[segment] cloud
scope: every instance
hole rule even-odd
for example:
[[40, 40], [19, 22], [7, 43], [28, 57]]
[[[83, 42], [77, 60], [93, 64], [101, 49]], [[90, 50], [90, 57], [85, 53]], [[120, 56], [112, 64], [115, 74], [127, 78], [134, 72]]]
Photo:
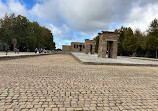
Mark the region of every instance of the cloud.
[[108, 30], [112, 31], [116, 29], [116, 28], [120, 28], [122, 25], [131, 27], [134, 29], [140, 28], [143, 32], [147, 29], [150, 23], [154, 18], [158, 18], [158, 0], [32, 0], [37, 3], [31, 8], [32, 9], [26, 10], [25, 4], [21, 4], [18, 0], [10, 0], [5, 4], [0, 1], [0, 16], [5, 14], [3, 13], [8, 12], [13, 12], [16, 14], [20, 14], [26, 16], [30, 19], [36, 21], [50, 29], [53, 33], [57, 42], [60, 41], [59, 46], [63, 43], [69, 44], [72, 41], [84, 41], [85, 38], [91, 39], [96, 36], [98, 32], [104, 30]]
[[6, 12], [10, 11], [8, 10], [6, 5], [1, 2], [3, 1], [0, 0], [0, 18], [4, 16]]
[[[157, 0], [106, 0], [76, 0], [78, 1], [70, 0], [47, 0], [49, 1], [44, 1], [35, 5], [32, 10], [31, 10], [33, 14], [37, 15], [39, 17], [44, 18], [48, 20], [54, 22], [52, 23], [58, 26], [65, 24], [71, 29], [83, 32], [92, 32], [100, 30], [106, 30], [113, 29], [113, 26], [118, 27], [117, 25], [122, 25], [126, 24], [130, 26], [126, 23], [130, 21], [131, 24], [135, 23], [136, 24], [141, 21], [143, 22], [142, 19], [142, 15], [144, 18], [146, 11], [147, 10], [148, 10], [148, 14], [151, 15], [152, 19], [155, 19], [152, 17], [155, 17], [153, 13], [156, 13], [156, 9], [152, 8], [156, 8], [151, 5], [158, 4]], [[137, 26], [139, 29], [139, 25], [135, 25]], [[147, 26], [143, 27], [147, 29]], [[135, 20], [131, 22], [130, 20]]]
[[45, 24], [45, 26], [49, 29], [50, 29], [54, 36], [56, 36], [60, 38], [61, 39], [65, 39], [69, 40], [73, 38], [71, 36], [72, 30], [64, 24], [60, 27], [58, 27], [52, 24]]
[[126, 20], [124, 25], [127, 26], [132, 27], [134, 30], [138, 28], [139, 29], [143, 31], [144, 33], [147, 30], [150, 24], [153, 19], [158, 18], [158, 4], [151, 4], [151, 3], [144, 5], [143, 6], [141, 2], [139, 5], [135, 6], [135, 8], [133, 8], [127, 18], [127, 20]]
[[28, 12], [32, 15], [30, 16], [37, 16], [38, 18], [39, 19], [43, 19], [41, 20], [46, 21], [48, 20], [52, 22], [50, 23], [56, 24], [58, 21], [58, 25], [60, 22], [62, 26], [63, 25], [60, 20], [59, 16], [58, 15], [58, 2], [57, 2], [54, 0], [50, 0], [46, 1], [42, 0], [36, 0], [38, 1], [42, 1], [41, 3], [37, 2], [36, 5]]
[[[33, 9], [31, 10], [33, 14], [35, 14], [40, 17], [48, 19], [56, 23], [56, 25], [62, 25], [61, 23], [65, 22], [63, 23], [65, 24], [72, 29], [84, 32], [90, 32], [98, 30], [108, 30], [108, 28], [113, 24], [118, 22], [116, 21], [121, 21], [125, 19], [126, 18], [126, 14], [125, 13], [132, 8], [132, 2], [128, 0], [127, 1], [121, 0], [109, 0], [111, 1], [103, 0], [76, 0], [78, 1], [70, 0], [62, 0], [58, 1], [54, 0], [49, 0], [39, 4], [35, 5]], [[123, 15], [125, 16], [120, 16]]]
[[[128, 2], [123, 0], [124, 2], [121, 2], [122, 0], [109, 0], [111, 1], [105, 0], [78, 0], [80, 1], [69, 0], [69, 2], [66, 1], [68, 0], [61, 0], [59, 4], [60, 4], [59, 7], [62, 14], [64, 18], [67, 22], [70, 27], [77, 30], [88, 32], [90, 32], [98, 30], [108, 30], [109, 27], [114, 23], [120, 20], [125, 19], [126, 16], [120, 16], [126, 13], [125, 10], [127, 11], [131, 8], [131, 3], [129, 0]], [[119, 1], [120, 2], [122, 3], [120, 5]], [[122, 10], [123, 8], [124, 10]]]
[[41, 0], [37, 0], [38, 2], [30, 11], [31, 14], [46, 22], [46, 23], [49, 22], [49, 26], [47, 25], [48, 28], [52, 30], [53, 34], [58, 38], [56, 40], [64, 44], [65, 42], [66, 44], [72, 41], [84, 41], [85, 38], [91, 39], [96, 36], [98, 31], [104, 30], [108, 30], [112, 31], [116, 29], [116, 28], [120, 28], [122, 25], [131, 27], [134, 29], [140, 28], [143, 32], [147, 29], [150, 23], [154, 18], [158, 18], [158, 8], [157, 10], [158, 5], [158, 1], [156, 0], [46, 0], [48, 1]]
[[27, 16], [27, 11], [25, 5], [23, 5], [17, 0], [9, 0], [7, 4], [8, 4], [10, 12], [17, 14], [15, 15], [20, 15]]
[[25, 5], [21, 4], [18, 0], [9, 0], [5, 3], [4, 3], [0, 0], [0, 17], [2, 17], [7, 13], [15, 13], [15, 15], [19, 15], [19, 14], [27, 17], [28, 16], [28, 12], [27, 11]]

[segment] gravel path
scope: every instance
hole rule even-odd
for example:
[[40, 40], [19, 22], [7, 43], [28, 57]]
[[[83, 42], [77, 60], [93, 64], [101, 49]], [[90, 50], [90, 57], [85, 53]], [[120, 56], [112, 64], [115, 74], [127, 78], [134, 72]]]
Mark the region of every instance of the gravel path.
[[55, 55], [39, 56], [35, 57], [25, 58], [10, 60], [0, 61], [0, 111], [65, 111], [77, 111], [81, 110], [86, 111], [147, 111], [158, 111], [158, 67], [150, 67], [142, 66], [144, 67], [128, 66], [119, 66], [97, 65], [87, 65], [81, 64], [74, 59], [71, 55], [57, 54]]

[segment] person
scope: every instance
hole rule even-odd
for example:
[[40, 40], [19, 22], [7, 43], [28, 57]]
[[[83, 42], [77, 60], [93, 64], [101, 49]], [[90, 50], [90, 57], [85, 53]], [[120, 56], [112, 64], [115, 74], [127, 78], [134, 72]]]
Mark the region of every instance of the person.
[[17, 49], [17, 53], [19, 54], [19, 49]]
[[8, 55], [8, 48], [6, 46], [5, 49], [6, 55]]
[[35, 53], [37, 53], [38, 49], [36, 47], [35, 49]]
[[46, 53], [46, 50], [44, 48], [43, 53]]
[[14, 49], [15, 55], [17, 51], [17, 48]]
[[42, 53], [42, 48], [40, 48], [39, 53]]

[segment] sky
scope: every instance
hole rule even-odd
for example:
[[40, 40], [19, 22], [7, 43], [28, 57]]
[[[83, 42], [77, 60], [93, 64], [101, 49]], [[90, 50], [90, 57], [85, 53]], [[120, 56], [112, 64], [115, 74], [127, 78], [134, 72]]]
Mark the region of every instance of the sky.
[[56, 48], [60, 48], [64, 45], [70, 45], [71, 41], [80, 42], [84, 42], [84, 39], [92, 39], [97, 36], [99, 32], [103, 31], [113, 31], [121, 27], [121, 26], [130, 27], [134, 30], [139, 29], [144, 32], [147, 31], [151, 21], [156, 18], [158, 18], [158, 0], [0, 0], [0, 18], [4, 17], [5, 13], [15, 13], [15, 15], [19, 15], [25, 16], [31, 21], [36, 21], [42, 26], [44, 26], [51, 30], [54, 36], [54, 40], [56, 43]]

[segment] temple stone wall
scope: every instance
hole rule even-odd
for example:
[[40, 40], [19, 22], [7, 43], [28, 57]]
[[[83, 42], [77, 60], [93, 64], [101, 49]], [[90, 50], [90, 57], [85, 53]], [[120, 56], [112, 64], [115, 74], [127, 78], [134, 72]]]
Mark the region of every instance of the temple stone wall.
[[66, 45], [62, 45], [62, 51], [71, 51], [71, 46]]
[[71, 51], [74, 52], [84, 52], [85, 50], [85, 43], [76, 42], [72, 42], [71, 45]]
[[102, 33], [99, 33], [99, 38], [100, 36], [99, 43], [98, 57], [104, 58], [107, 57], [107, 54], [109, 58], [117, 58], [117, 54], [118, 44], [118, 33], [105, 31], [102, 31]]
[[95, 41], [93, 40], [86, 39], [85, 42], [85, 54], [89, 54], [87, 53], [94, 54], [95, 52]]
[[89, 53], [94, 54], [95, 52], [95, 42], [96, 41], [87, 39], [86, 38], [85, 43], [75, 42], [71, 42], [71, 45], [70, 46], [66, 45], [63, 45], [62, 48], [63, 51], [80, 52], [83, 52], [87, 54]]

